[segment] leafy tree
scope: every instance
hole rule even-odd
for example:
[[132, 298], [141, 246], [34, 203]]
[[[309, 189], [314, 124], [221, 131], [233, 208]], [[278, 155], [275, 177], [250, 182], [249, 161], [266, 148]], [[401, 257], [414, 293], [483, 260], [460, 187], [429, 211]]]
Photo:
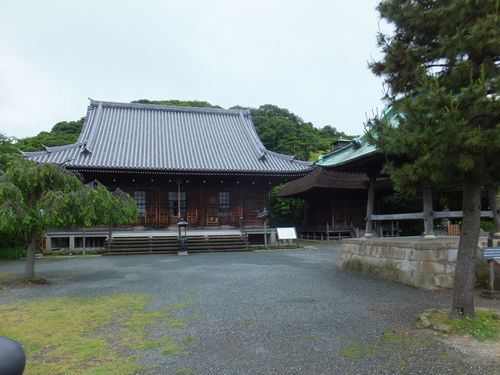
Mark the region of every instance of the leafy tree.
[[268, 104], [250, 110], [256, 130], [265, 147], [272, 151], [285, 154], [294, 155], [303, 160], [309, 160], [313, 154], [322, 154], [330, 151], [333, 143], [341, 137], [345, 137], [344, 133], [337, 132], [337, 130], [329, 125], [319, 129], [315, 127], [309, 122], [305, 122], [298, 116], [286, 109], [274, 105]]
[[13, 139], [8, 137], [5, 135], [0, 133], [0, 171], [5, 171], [8, 163], [12, 158], [20, 155], [20, 151], [18, 149], [13, 143]]
[[481, 187], [494, 185], [500, 181], [500, 104], [498, 94], [500, 71], [498, 24], [499, 2], [494, 0], [383, 0], [378, 6], [381, 17], [395, 28], [390, 35], [379, 33], [378, 42], [384, 53], [382, 60], [371, 64], [372, 72], [384, 77], [387, 88], [387, 99], [396, 113], [398, 125], [382, 119], [375, 119], [372, 124], [378, 147], [390, 157], [386, 170], [399, 189], [410, 191], [425, 185], [435, 187], [454, 184], [462, 187], [464, 213], [455, 274], [453, 297], [450, 316], [454, 318], [464, 315], [474, 316], [473, 290], [474, 286], [475, 253], [479, 237]]
[[39, 151], [44, 149], [43, 145], [48, 147], [59, 146], [74, 143], [80, 134], [85, 120], [85, 118], [82, 118], [77, 121], [65, 121], [55, 124], [50, 132], [41, 132], [36, 136], [19, 139], [15, 144], [16, 147], [24, 151]]
[[282, 189], [284, 185], [278, 185], [273, 188], [270, 193], [270, 211], [272, 224], [275, 226], [284, 226], [302, 224], [304, 223], [306, 216], [306, 211], [310, 208], [305, 200], [293, 198], [282, 198], [277, 195]]
[[83, 185], [80, 189], [66, 193], [59, 191], [49, 192], [45, 198], [44, 204], [51, 213], [47, 221], [48, 226], [62, 227], [74, 226], [83, 228], [83, 249], [86, 249], [86, 227], [105, 225], [110, 228], [110, 239], [111, 237], [111, 229], [113, 225], [134, 223], [137, 217], [137, 213], [136, 204], [132, 197], [119, 189], [113, 192], [109, 192], [105, 186], [96, 181], [88, 184]]
[[67, 226], [91, 223], [107, 224], [111, 223], [127, 223], [135, 221], [136, 216], [135, 203], [132, 209], [133, 199], [121, 193], [111, 194], [103, 187], [89, 190], [83, 186], [80, 180], [77, 176], [55, 164], [48, 164], [38, 165], [25, 159], [20, 158], [10, 162], [6, 172], [6, 179], [0, 183], [0, 234], [5, 236], [22, 238], [27, 246], [27, 258], [25, 272], [25, 278], [30, 279], [34, 277], [35, 254], [37, 247], [37, 240], [48, 225]]

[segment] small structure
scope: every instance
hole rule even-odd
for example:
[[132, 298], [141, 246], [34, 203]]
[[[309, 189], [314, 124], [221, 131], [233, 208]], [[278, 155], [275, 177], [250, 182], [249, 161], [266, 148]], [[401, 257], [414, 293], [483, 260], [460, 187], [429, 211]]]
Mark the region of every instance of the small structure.
[[295, 227], [279, 227], [277, 228], [276, 228], [278, 240], [279, 245], [291, 244], [295, 244], [296, 248], [298, 245], [297, 241], [298, 239]]

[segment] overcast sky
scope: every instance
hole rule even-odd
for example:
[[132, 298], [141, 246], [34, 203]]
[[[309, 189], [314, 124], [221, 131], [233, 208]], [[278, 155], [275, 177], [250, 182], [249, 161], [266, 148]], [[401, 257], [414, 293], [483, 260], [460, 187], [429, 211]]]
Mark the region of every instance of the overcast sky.
[[98, 100], [129, 102], [140, 98], [157, 99], [204, 100], [227, 108], [234, 105], [253, 106], [270, 103], [286, 108], [318, 127], [329, 124], [349, 134], [362, 134], [365, 114], [382, 108], [382, 81], [368, 70], [366, 63], [381, 56], [376, 44], [376, 32], [380, 29], [374, 1], [290, 0], [150, 0], [22, 1], [0, 0], [0, 132], [17, 137], [30, 136], [51, 128], [58, 121], [78, 119], [85, 115], [89, 97]]

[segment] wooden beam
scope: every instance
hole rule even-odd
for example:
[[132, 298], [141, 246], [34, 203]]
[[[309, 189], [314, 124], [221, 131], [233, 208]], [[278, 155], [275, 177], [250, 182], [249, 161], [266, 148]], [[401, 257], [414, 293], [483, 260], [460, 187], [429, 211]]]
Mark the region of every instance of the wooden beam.
[[[420, 220], [424, 218], [424, 212], [418, 213], [411, 213], [389, 214], [372, 214], [370, 218], [374, 221], [379, 221], [402, 220]], [[463, 211], [438, 211], [433, 213], [433, 218], [437, 219], [442, 218], [459, 218], [463, 217]], [[481, 211], [481, 217], [493, 217], [493, 211]]]

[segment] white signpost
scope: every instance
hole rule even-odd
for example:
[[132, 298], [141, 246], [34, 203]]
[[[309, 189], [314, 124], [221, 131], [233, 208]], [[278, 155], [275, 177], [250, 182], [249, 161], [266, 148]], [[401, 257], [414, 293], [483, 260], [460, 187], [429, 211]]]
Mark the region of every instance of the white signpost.
[[292, 244], [294, 241], [297, 242], [297, 235], [295, 227], [287, 227], [279, 228], [280, 227], [276, 228], [277, 232], [278, 240], [281, 243], [288, 243]]

